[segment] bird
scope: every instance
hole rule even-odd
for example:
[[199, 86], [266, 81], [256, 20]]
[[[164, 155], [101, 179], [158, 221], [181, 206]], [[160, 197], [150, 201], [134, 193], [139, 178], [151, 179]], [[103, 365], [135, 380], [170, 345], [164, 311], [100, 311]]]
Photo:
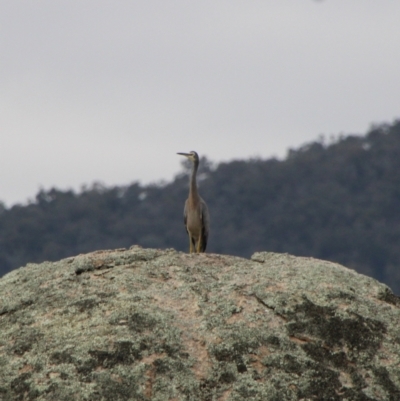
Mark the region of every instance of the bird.
[[192, 162], [192, 168], [190, 177], [189, 194], [184, 207], [184, 224], [189, 237], [189, 253], [200, 253], [205, 252], [207, 244], [209, 232], [209, 214], [207, 205], [203, 199], [199, 196], [196, 180], [197, 171], [199, 166], [199, 156], [194, 150], [189, 153], [178, 153], [176, 154], [184, 156]]

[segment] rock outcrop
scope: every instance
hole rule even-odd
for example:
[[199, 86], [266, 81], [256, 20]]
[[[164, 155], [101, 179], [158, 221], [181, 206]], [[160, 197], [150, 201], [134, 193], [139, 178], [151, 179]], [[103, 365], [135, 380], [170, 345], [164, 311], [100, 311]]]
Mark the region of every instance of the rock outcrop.
[[0, 280], [0, 400], [104, 401], [153, 400], [277, 401], [294, 400], [385, 400], [400, 401], [400, 300], [383, 284], [339, 265], [319, 260], [272, 253], [255, 253], [251, 260], [212, 254], [189, 255], [170, 250], [143, 249], [135, 246], [128, 250], [101, 251], [69, 258], [54, 263], [30, 264], [8, 274]]

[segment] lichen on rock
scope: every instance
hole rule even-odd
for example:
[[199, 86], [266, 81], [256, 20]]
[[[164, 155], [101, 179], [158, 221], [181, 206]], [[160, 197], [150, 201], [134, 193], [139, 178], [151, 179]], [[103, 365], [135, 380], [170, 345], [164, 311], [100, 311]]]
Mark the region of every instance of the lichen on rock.
[[264, 252], [254, 254], [250, 260], [229, 256], [210, 254], [189, 255], [170, 250], [143, 249], [135, 245], [130, 249], [99, 251], [51, 263], [31, 264], [7, 274], [0, 281], [0, 400], [80, 400], [84, 401], [173, 400], [213, 401], [266, 400], [286, 401], [303, 400], [400, 400], [400, 301], [385, 285], [337, 264], [314, 259]]

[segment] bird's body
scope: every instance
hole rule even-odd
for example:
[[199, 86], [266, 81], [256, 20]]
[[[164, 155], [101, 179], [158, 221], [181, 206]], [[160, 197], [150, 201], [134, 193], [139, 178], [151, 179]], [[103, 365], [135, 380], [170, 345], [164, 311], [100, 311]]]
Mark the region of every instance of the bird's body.
[[205, 213], [209, 214], [208, 213], [207, 207], [203, 199], [202, 200], [199, 196], [199, 200], [195, 202], [191, 202], [188, 198], [185, 203], [184, 214], [184, 223], [189, 236], [189, 240], [192, 242], [190, 248], [194, 248], [189, 253], [195, 252], [197, 253], [204, 252], [206, 248], [208, 236], [208, 228], [207, 230], [204, 223], [205, 219]]
[[184, 212], [184, 222], [189, 238], [189, 253], [196, 253], [205, 252], [209, 233], [209, 215], [207, 206], [204, 200], [200, 196], [197, 189], [196, 176], [199, 163], [199, 158], [196, 152], [193, 151], [189, 153], [177, 153], [186, 157], [193, 162], [193, 165], [190, 180], [189, 196], [185, 203]]

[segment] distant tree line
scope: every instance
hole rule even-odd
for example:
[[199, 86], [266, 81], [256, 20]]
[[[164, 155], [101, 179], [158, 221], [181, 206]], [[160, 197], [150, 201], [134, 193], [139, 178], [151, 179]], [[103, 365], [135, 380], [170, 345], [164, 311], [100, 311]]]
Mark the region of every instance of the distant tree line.
[[[327, 143], [321, 138], [296, 150], [290, 150], [284, 160], [270, 159], [266, 160], [258, 159], [235, 161], [214, 165], [203, 157], [199, 176], [202, 196], [206, 199], [210, 210], [211, 224], [208, 252], [229, 254], [248, 257], [255, 251], [287, 252], [298, 256], [309, 256], [338, 262], [386, 283], [396, 292], [400, 294], [400, 120], [390, 124], [375, 126], [364, 136], [346, 136]], [[0, 207], [0, 270], [1, 274], [27, 263], [58, 259], [95, 250], [128, 247], [133, 244], [156, 248], [173, 248], [187, 252], [188, 241], [183, 224], [183, 205], [188, 189], [188, 164], [183, 164], [182, 170], [171, 183], [145, 186], [135, 183], [128, 186], [108, 188], [96, 183], [78, 193], [53, 189], [39, 192], [34, 200], [27, 205], [16, 205], [9, 208]]]

